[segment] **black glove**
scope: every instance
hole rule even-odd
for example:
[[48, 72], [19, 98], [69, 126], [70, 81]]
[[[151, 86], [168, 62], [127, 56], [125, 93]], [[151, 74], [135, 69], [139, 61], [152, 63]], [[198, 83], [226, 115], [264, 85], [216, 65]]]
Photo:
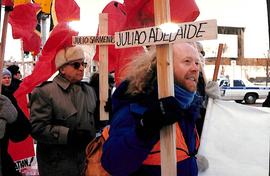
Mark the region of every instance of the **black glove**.
[[67, 140], [69, 145], [81, 147], [86, 147], [87, 145], [94, 137], [90, 131], [86, 130], [70, 129], [69, 128], [68, 134], [68, 138]]
[[170, 125], [174, 123], [180, 118], [181, 114], [181, 109], [178, 102], [174, 97], [171, 96], [169, 97], [162, 98], [152, 104], [141, 117], [141, 118], [136, 130], [139, 137], [144, 138], [152, 137], [154, 135], [158, 133], [163, 126], [165, 126]]

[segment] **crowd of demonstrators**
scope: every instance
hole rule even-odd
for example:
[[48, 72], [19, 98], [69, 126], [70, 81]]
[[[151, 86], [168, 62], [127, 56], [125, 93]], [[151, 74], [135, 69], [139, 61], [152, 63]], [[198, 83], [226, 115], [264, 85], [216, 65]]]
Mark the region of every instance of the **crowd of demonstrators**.
[[[1, 162], [0, 167], [4, 175], [16, 176], [21, 174], [15, 170], [15, 164], [7, 152], [9, 139], [16, 142], [24, 140], [30, 133], [37, 142], [36, 152], [39, 172], [40, 176], [57, 176], [62, 175], [78, 176], [82, 174], [85, 166], [85, 149], [88, 143], [95, 137], [97, 132], [109, 123], [111, 125], [109, 138], [104, 145], [102, 163], [105, 169], [112, 175], [160, 175], [160, 157], [159, 134], [161, 127], [176, 123], [177, 140], [177, 176], [195, 176], [200, 171], [208, 167], [208, 161], [202, 156], [196, 155], [199, 145], [199, 138], [203, 127], [207, 98], [219, 98], [219, 93], [217, 83], [212, 81], [205, 83], [201, 61], [203, 57], [203, 49], [194, 43], [174, 43], [173, 48], [174, 56], [173, 60], [175, 97], [158, 98], [156, 54], [155, 49], [150, 47], [149, 51], [140, 55], [128, 64], [126, 78], [119, 86], [111, 97], [115, 84], [113, 76], [108, 74], [109, 96], [104, 110], [109, 113], [109, 121], [101, 123], [99, 119], [99, 73], [93, 73], [89, 83], [83, 82], [84, 69], [86, 65], [84, 51], [78, 46], [61, 49], [55, 56], [55, 65], [59, 72], [52, 82], [47, 81], [33, 89], [30, 101], [30, 123], [18, 106], [13, 94], [20, 84], [19, 70], [17, 66], [11, 66], [3, 70], [2, 77], [2, 92], [0, 106], [5, 107], [0, 109], [0, 118]], [[8, 112], [13, 112], [13, 116]]]
[[104, 108], [105, 112], [108, 112], [109, 117], [109, 121], [101, 121], [100, 118], [100, 114], [99, 107], [100, 103], [99, 98], [99, 74], [100, 73], [96, 72], [91, 76], [89, 84], [95, 91], [97, 98], [97, 107], [95, 113], [95, 117], [96, 129], [98, 133], [103, 127], [104, 127], [108, 124], [112, 117], [111, 95], [112, 95], [114, 87], [115, 87], [115, 82], [114, 77], [110, 74], [108, 74], [108, 89], [109, 87], [108, 94], [108, 99]]
[[20, 142], [24, 140], [29, 136], [31, 131], [31, 127], [29, 122], [27, 118], [19, 107], [16, 100], [13, 95], [13, 91], [10, 87], [12, 78], [11, 72], [4, 68], [2, 74], [2, 94], [0, 98], [0, 124], [1, 128], [0, 143], [1, 167], [2, 173], [3, 176], [17, 176], [22, 175], [16, 170], [16, 166], [14, 162], [8, 152], [9, 140], [16, 142]]
[[[111, 96], [115, 83], [112, 75], [108, 74], [109, 96], [104, 110], [109, 112], [109, 122], [101, 123], [99, 119], [99, 73], [93, 73], [89, 83], [81, 82], [86, 64], [84, 60], [85, 56], [81, 47], [68, 47], [61, 50], [55, 55], [55, 64], [59, 72], [52, 82], [46, 82], [35, 88], [32, 94], [30, 104], [31, 111], [30, 116], [30, 123], [18, 106], [13, 94], [20, 85], [20, 76], [19, 67], [15, 65], [10, 66], [2, 71], [2, 94], [0, 98], [0, 129], [1, 161], [0, 170], [4, 175], [16, 176], [21, 174], [15, 169], [15, 164], [7, 151], [9, 139], [15, 142], [23, 141], [30, 133], [37, 142], [37, 155], [38, 167], [40, 176], [66, 175], [79, 176], [83, 171], [85, 164], [85, 147], [95, 137], [96, 132], [108, 124], [111, 124], [110, 136], [104, 147], [104, 153], [102, 157], [103, 166], [111, 175], [160, 175], [160, 159], [159, 132], [162, 127], [177, 122], [177, 175], [198, 175], [198, 165], [208, 165], [207, 160], [196, 155], [199, 144], [197, 134], [201, 135], [204, 119], [207, 97], [217, 98], [218, 91], [215, 82], [205, 83], [200, 63], [203, 58], [203, 51], [197, 44], [197, 49], [194, 43], [177, 43], [173, 45], [174, 59], [173, 63], [175, 83], [175, 97], [158, 98], [157, 89], [157, 78], [155, 48], [139, 56], [127, 68], [128, 72], [125, 79], [116, 90], [112, 100]], [[118, 158], [115, 163], [113, 158]]]
[[161, 128], [177, 122], [176, 128], [177, 173], [178, 176], [194, 176], [198, 174], [197, 162], [195, 156], [199, 145], [199, 141], [195, 123], [201, 111], [197, 103], [201, 103], [200, 99], [196, 94], [199, 72], [199, 54], [194, 44], [188, 43], [175, 43], [173, 46], [173, 53], [174, 83], [175, 97], [158, 98], [157, 83], [157, 72], [156, 67], [157, 63], [155, 54], [152, 50], [139, 56], [129, 66], [125, 81], [123, 81], [115, 91], [112, 98], [113, 110], [113, 117], [110, 128], [110, 134], [103, 147], [102, 163], [105, 169], [112, 175], [149, 175], [161, 175], [159, 135]]
[[69, 47], [59, 50], [55, 57], [55, 64], [59, 72], [59, 74], [50, 82], [45, 83], [35, 88], [32, 94], [30, 102], [30, 120], [32, 127], [32, 136], [37, 142], [37, 150], [36, 148], [38, 167], [40, 176], [59, 176], [63, 175], [68, 176], [79, 176], [83, 170], [85, 159], [85, 149], [87, 145], [95, 136], [96, 132], [94, 118], [94, 112], [96, 108], [96, 97], [94, 89], [87, 84], [88, 83], [81, 82], [84, 74], [84, 68], [86, 65], [84, 52], [81, 47], [76, 46], [74, 47]]

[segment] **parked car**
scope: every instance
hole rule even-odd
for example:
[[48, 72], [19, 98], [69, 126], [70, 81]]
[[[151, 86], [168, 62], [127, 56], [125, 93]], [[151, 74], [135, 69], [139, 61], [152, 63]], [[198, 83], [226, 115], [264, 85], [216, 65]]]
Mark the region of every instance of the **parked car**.
[[223, 79], [219, 81], [219, 84], [221, 92], [221, 99], [226, 100], [234, 100], [239, 103], [243, 102], [243, 101], [247, 104], [253, 104], [255, 103], [257, 99], [265, 99], [270, 91], [270, 88], [268, 87], [262, 87], [256, 86], [251, 83], [247, 81], [243, 82], [245, 81], [239, 79], [229, 80]]

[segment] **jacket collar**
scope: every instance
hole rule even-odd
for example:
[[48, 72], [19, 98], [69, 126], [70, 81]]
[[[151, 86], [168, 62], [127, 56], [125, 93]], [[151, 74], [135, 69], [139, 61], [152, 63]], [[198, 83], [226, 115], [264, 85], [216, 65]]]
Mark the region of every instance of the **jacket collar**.
[[59, 74], [52, 80], [55, 82], [63, 89], [66, 90], [71, 86], [71, 83], [60, 74]]

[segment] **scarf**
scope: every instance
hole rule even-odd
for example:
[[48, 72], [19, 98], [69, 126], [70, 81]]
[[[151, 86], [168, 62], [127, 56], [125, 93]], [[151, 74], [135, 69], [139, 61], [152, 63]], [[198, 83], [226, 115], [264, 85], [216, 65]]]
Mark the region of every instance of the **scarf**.
[[184, 89], [177, 85], [174, 85], [175, 97], [178, 101], [180, 105], [180, 107], [184, 109], [188, 109], [190, 106], [194, 98], [195, 92], [190, 92]]

